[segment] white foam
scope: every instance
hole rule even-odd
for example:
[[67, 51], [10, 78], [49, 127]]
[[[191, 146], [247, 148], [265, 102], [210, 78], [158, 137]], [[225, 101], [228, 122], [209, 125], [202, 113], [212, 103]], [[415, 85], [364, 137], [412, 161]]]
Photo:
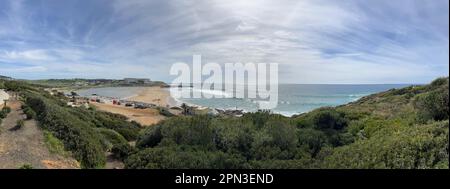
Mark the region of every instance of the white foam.
[[193, 89], [193, 92], [196, 92], [204, 94], [208, 94], [216, 96], [228, 98], [229, 98], [233, 96], [223, 91], [219, 90], [215, 90], [201, 89]]

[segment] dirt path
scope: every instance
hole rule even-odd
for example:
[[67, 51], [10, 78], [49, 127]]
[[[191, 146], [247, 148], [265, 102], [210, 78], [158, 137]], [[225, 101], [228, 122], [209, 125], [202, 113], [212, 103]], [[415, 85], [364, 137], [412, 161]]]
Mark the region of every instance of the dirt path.
[[78, 163], [72, 158], [50, 153], [46, 146], [42, 130], [37, 126], [37, 122], [34, 120], [26, 120], [24, 127], [17, 129], [16, 124], [17, 120], [24, 119], [25, 116], [20, 108], [21, 102], [12, 100], [7, 104], [12, 110], [2, 122], [0, 126], [0, 169], [9, 168], [15, 169], [27, 164], [31, 165], [34, 168], [45, 169], [70, 168], [79, 168]]

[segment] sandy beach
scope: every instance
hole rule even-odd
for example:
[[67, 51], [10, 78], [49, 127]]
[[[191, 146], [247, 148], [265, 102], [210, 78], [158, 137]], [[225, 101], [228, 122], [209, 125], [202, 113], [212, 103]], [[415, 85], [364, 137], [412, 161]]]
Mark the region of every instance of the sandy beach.
[[[141, 124], [146, 126], [151, 125], [157, 123], [166, 118], [158, 113], [160, 112], [154, 108], [140, 109], [136, 109], [132, 107], [127, 107], [123, 105], [115, 105], [111, 103], [100, 103], [92, 102], [91, 104], [98, 108], [100, 110], [123, 115], [127, 117], [131, 120], [133, 120]], [[158, 106], [165, 107], [173, 106], [173, 101], [168, 90], [158, 87], [143, 87], [137, 94], [124, 99], [126, 100], [154, 104]]]
[[9, 96], [4, 90], [0, 89], [0, 108], [3, 107], [4, 101], [5, 100], [9, 99]]
[[162, 120], [166, 118], [165, 117], [159, 114], [158, 110], [154, 109], [137, 109], [129, 107], [115, 105], [111, 104], [97, 103], [90, 103], [93, 105], [99, 110], [105, 111], [109, 112], [123, 115], [127, 117], [131, 120], [135, 121], [145, 126], [149, 126], [149, 125], [157, 123]]
[[172, 106], [170, 94], [170, 92], [164, 88], [158, 87], [146, 87], [136, 95], [126, 99], [128, 100], [142, 102], [149, 103], [164, 107], [171, 106]]

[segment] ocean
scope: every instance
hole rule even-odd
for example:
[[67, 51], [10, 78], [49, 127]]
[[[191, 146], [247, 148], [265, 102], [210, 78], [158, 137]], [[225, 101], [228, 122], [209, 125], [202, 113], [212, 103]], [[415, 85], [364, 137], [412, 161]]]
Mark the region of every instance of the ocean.
[[86, 97], [89, 97], [95, 94], [99, 96], [107, 97], [111, 97], [115, 98], [122, 99], [128, 98], [134, 96], [144, 89], [141, 87], [105, 87], [103, 88], [92, 88], [75, 91], [78, 95]]
[[[295, 114], [304, 113], [321, 107], [342, 105], [350, 102], [355, 101], [364, 96], [379, 92], [386, 91], [393, 88], [401, 88], [409, 85], [403, 84], [390, 84], [350, 85], [318, 84], [280, 84], [278, 87], [278, 106], [271, 111], [287, 116], [291, 116]], [[185, 103], [199, 106], [223, 109], [239, 109], [248, 112], [257, 111], [258, 105], [254, 99], [239, 98], [179, 98], [175, 100], [177, 104]], [[110, 87], [106, 88], [96, 88], [78, 91], [81, 96], [89, 96], [92, 94], [117, 98], [124, 98], [132, 96], [139, 92], [143, 88], [135, 87]], [[195, 93], [212, 94], [227, 97], [232, 97], [234, 94], [229, 94], [223, 91], [208, 90], [204, 90], [193, 88], [189, 88], [189, 93]]]

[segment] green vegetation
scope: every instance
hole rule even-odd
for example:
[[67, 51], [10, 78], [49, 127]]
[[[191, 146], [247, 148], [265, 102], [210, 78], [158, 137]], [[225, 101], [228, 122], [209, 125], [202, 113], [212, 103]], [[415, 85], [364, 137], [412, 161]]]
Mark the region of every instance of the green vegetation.
[[59, 105], [51, 100], [37, 94], [27, 93], [26, 95], [26, 104], [32, 108], [37, 114], [37, 119], [43, 128], [52, 132], [53, 135], [62, 141], [68, 150], [72, 151], [75, 158], [81, 162], [82, 167], [89, 168], [98, 168], [104, 166], [105, 162], [104, 150], [99, 139], [101, 137], [89, 123], [84, 122], [76, 116], [69, 113], [68, 109]]
[[63, 142], [62, 142], [57, 138], [50, 132], [48, 131], [44, 131], [44, 140], [46, 145], [50, 152], [51, 153], [62, 155], [62, 156], [67, 157], [71, 154], [65, 150]]
[[334, 108], [321, 108], [308, 113], [288, 118], [265, 111], [245, 114], [242, 118], [231, 117], [191, 116], [173, 117], [142, 131], [136, 144], [137, 150], [131, 152], [125, 160], [126, 168], [405, 168], [409, 169], [428, 168], [448, 168], [449, 117], [448, 100], [448, 78], [441, 78], [426, 86], [413, 86], [401, 89], [394, 89], [366, 97], [352, 103]]
[[[448, 144], [449, 140], [449, 78], [439, 78], [428, 85], [407, 87], [400, 89], [394, 89], [364, 97], [357, 101], [342, 106], [320, 108], [305, 114], [294, 116], [289, 118], [266, 111], [245, 114], [241, 117], [202, 115], [171, 116], [162, 122], [144, 129], [136, 122], [128, 122], [124, 116], [98, 111], [93, 108], [74, 108], [66, 106], [67, 99], [62, 96], [52, 96], [41, 90], [39, 86], [10, 81], [4, 83], [4, 87], [17, 90], [26, 104], [23, 109], [28, 118], [38, 120], [41, 127], [46, 130], [46, 141], [54, 151], [69, 150], [84, 168], [99, 168], [104, 166], [106, 153], [111, 151], [116, 158], [124, 161], [126, 168], [219, 168], [224, 169], [247, 168], [265, 169], [282, 168], [402, 168], [411, 169], [434, 168], [448, 168], [449, 162]], [[136, 139], [136, 147], [128, 144]]]
[[4, 107], [0, 110], [0, 120], [4, 118], [6, 118], [7, 114], [11, 112], [11, 108], [6, 106]]
[[19, 129], [23, 128], [24, 126], [24, 120], [17, 120], [16, 124], [16, 128]]
[[33, 166], [30, 164], [24, 164], [20, 167], [18, 168], [20, 169], [33, 169]]
[[27, 121], [28, 120], [36, 118], [36, 112], [34, 112], [34, 110], [28, 106], [27, 105], [23, 105], [22, 108], [23, 111], [26, 116]]

